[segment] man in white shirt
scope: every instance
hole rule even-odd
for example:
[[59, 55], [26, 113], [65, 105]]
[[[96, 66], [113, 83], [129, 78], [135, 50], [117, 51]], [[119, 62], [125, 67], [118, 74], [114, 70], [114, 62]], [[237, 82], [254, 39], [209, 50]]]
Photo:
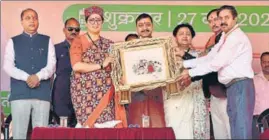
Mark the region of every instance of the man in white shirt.
[[36, 11], [32, 9], [24, 9], [21, 14], [21, 23], [24, 29], [23, 33], [12, 38], [8, 41], [4, 57], [4, 63], [3, 68], [7, 74], [11, 77], [11, 91], [9, 100], [11, 103], [12, 125], [12, 133], [14, 139], [26, 139], [26, 135], [27, 133], [29, 120], [31, 114], [32, 120], [32, 127], [44, 127], [48, 125], [49, 114], [51, 97], [50, 78], [55, 71], [55, 65], [56, 63], [54, 46], [51, 40], [48, 36], [37, 33], [38, 25], [38, 15]]
[[192, 77], [204, 75], [211, 72], [218, 72], [218, 78], [221, 83], [226, 85], [227, 89], [227, 112], [229, 116], [230, 125], [231, 129], [231, 139], [251, 139], [252, 135], [252, 117], [254, 108], [255, 100], [255, 92], [253, 80], [254, 73], [252, 67], [252, 47], [250, 42], [248, 38], [244, 32], [238, 27], [237, 22], [237, 13], [236, 9], [232, 6], [225, 5], [219, 8], [218, 15], [221, 21], [221, 28], [223, 32], [219, 43], [215, 45], [209, 53], [205, 56], [196, 59], [184, 61], [183, 64], [185, 68], [192, 68], [188, 70], [184, 70], [180, 78], [179, 82], [185, 79]]
[[[225, 95], [225, 86], [222, 84], [220, 84], [217, 78], [217, 72], [213, 72], [208, 74], [203, 79], [203, 87], [207, 86], [209, 90], [204, 90], [205, 96], [207, 92], [207, 94], [211, 95], [210, 98], [210, 110], [212, 121], [214, 136], [215, 139], [230, 139], [230, 131], [229, 118], [227, 112], [227, 98], [223, 95]], [[209, 26], [214, 34], [210, 37], [206, 45], [206, 48], [209, 52], [213, 46], [219, 41], [221, 34], [221, 27], [220, 25], [221, 23], [218, 16], [217, 15], [218, 9], [213, 9], [208, 13], [207, 17], [208, 23], [209, 21]]]

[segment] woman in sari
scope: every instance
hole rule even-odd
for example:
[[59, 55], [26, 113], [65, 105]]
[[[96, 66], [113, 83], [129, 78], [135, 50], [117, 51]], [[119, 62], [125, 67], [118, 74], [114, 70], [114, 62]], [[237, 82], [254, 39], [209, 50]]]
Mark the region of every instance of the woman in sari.
[[[168, 99], [164, 101], [164, 106], [166, 126], [168, 127], [172, 127], [175, 133], [177, 139], [209, 139], [210, 134], [209, 131], [209, 117], [208, 111], [206, 107], [206, 100], [203, 94], [202, 86], [200, 81], [193, 82], [176, 96], [173, 96]], [[195, 35], [195, 32], [191, 25], [187, 24], [181, 24], [174, 28], [173, 35], [175, 38], [177, 45], [178, 45], [176, 49], [184, 50], [194, 56], [198, 56], [198, 52], [193, 49], [192, 44], [192, 40]]]
[[114, 127], [116, 124], [116, 127], [127, 127], [125, 110], [123, 106], [118, 103], [118, 96], [114, 93], [114, 89], [110, 73], [111, 71], [111, 65], [110, 65], [113, 61], [113, 57], [109, 55], [110, 45], [114, 42], [99, 35], [104, 21], [103, 14], [103, 9], [97, 6], [93, 6], [88, 8], [84, 10], [86, 23], [87, 31], [86, 33], [76, 38], [73, 42], [70, 49], [70, 57], [73, 70], [71, 78], [71, 91], [72, 101], [75, 111], [78, 122], [77, 127], [83, 126], [84, 127]]

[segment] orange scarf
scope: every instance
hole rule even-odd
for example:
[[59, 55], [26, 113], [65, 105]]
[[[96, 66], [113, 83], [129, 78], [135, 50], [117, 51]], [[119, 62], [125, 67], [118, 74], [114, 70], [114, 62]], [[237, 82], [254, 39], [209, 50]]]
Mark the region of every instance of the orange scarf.
[[125, 109], [123, 105], [120, 105], [119, 100], [120, 102], [119, 95], [121, 93], [115, 93], [113, 84], [110, 89], [107, 92], [102, 98], [97, 106], [94, 110], [89, 116], [85, 123], [84, 122], [84, 127], [86, 126], [90, 126], [88, 127], [93, 128], [94, 126], [94, 124], [101, 114], [102, 112], [107, 106], [113, 98], [113, 94], [114, 95], [115, 111], [115, 120], [121, 120], [122, 122], [116, 125], [116, 128], [120, 128], [127, 127], [127, 122]]

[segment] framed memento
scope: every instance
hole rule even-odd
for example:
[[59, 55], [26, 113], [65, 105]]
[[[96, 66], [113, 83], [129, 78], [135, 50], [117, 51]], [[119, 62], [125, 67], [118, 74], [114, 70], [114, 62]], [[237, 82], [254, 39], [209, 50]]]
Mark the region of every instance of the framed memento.
[[121, 49], [120, 48], [121, 67], [122, 65], [123, 76], [125, 83], [126, 84], [132, 87], [136, 87], [138, 86], [150, 84], [158, 82], [163, 82], [170, 78], [169, 69], [166, 50], [165, 49], [165, 45], [163, 44], [155, 44], [151, 45], [143, 46], [133, 48]]
[[130, 100], [130, 95], [126, 93], [129, 93], [142, 90], [149, 90], [160, 87], [167, 87], [167, 82], [171, 83], [177, 74], [180, 73], [182, 67], [180, 61], [176, 61], [175, 55], [172, 46], [172, 37], [161, 37], [159, 38], [152, 38], [138, 39], [126, 42], [119, 42], [112, 45], [110, 53], [115, 57], [115, 61], [112, 66], [112, 73], [111, 73], [116, 92], [120, 91], [124, 93], [124, 101], [127, 102]]

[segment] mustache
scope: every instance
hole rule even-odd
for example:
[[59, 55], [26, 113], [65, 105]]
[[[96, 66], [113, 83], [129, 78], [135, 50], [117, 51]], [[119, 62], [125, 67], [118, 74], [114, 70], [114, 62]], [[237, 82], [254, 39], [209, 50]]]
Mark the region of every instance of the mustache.
[[142, 32], [150, 32], [147, 28], [146, 30], [142, 30]]
[[227, 26], [229, 25], [225, 23], [221, 23], [221, 26]]
[[76, 36], [76, 33], [72, 33], [70, 34]]
[[218, 28], [219, 26], [214, 25], [213, 28]]

